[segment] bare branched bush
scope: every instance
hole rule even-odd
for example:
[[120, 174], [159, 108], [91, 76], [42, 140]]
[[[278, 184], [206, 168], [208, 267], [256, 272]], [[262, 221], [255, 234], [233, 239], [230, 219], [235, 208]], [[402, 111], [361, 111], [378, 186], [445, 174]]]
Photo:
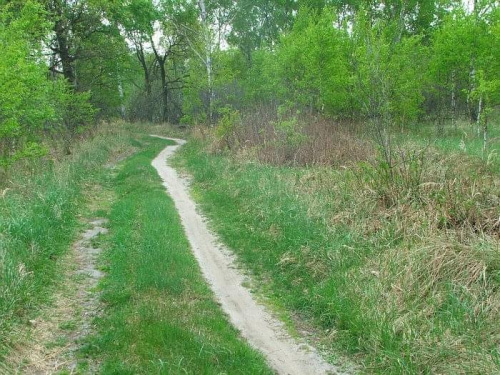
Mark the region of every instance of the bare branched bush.
[[265, 163], [276, 165], [310, 166], [315, 165], [349, 165], [373, 157], [374, 151], [372, 144], [363, 137], [356, 124], [338, 122], [309, 115], [303, 115], [289, 111], [277, 112], [267, 107], [261, 107], [252, 112], [245, 113], [240, 116], [233, 116], [233, 122], [231, 127], [225, 114], [216, 129], [216, 136], [212, 145], [211, 149], [216, 152], [226, 149], [230, 149], [242, 158], [253, 158]]

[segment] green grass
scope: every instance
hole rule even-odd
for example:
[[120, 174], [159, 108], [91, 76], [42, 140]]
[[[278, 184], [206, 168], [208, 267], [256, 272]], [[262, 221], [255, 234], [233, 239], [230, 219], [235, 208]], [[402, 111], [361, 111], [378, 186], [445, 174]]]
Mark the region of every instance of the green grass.
[[3, 196], [0, 200], [0, 361], [10, 345], [12, 337], [11, 333], [13, 325], [26, 322], [35, 315], [40, 305], [49, 299], [54, 281], [60, 274], [57, 261], [69, 249], [78, 228], [78, 211], [83, 208], [85, 187], [92, 184], [103, 172], [103, 166], [113, 155], [130, 149], [127, 137], [120, 128], [111, 129], [104, 127], [94, 136], [74, 146], [72, 155], [57, 160], [45, 159], [28, 161], [24, 164], [20, 163], [15, 166], [0, 184], [0, 192]]
[[206, 153], [203, 142], [193, 139], [180, 152], [175, 162], [194, 176], [193, 194], [223, 240], [238, 254], [238, 258], [260, 281], [261, 289], [293, 314], [313, 323], [325, 345], [358, 355], [367, 373], [444, 373], [494, 373], [500, 371], [499, 330], [500, 285], [498, 281], [500, 254], [496, 228], [490, 218], [498, 217], [498, 181], [478, 160], [462, 155], [442, 155], [436, 151], [427, 156], [421, 177], [414, 169], [421, 168], [416, 160], [403, 166], [401, 174], [392, 184], [383, 178], [383, 167], [368, 165], [344, 169], [273, 167], [230, 155]]
[[83, 353], [89, 360], [101, 363], [101, 374], [271, 374], [262, 356], [252, 349], [240, 338], [238, 333], [228, 322], [201, 275], [200, 269], [190, 249], [172, 200], [167, 196], [154, 168], [150, 165], [151, 161], [167, 143], [161, 139], [141, 138], [142, 151], [125, 161], [116, 178], [112, 181], [117, 197], [111, 208], [109, 227], [110, 232], [104, 244], [105, 249], [104, 260], [106, 275], [102, 283], [102, 300], [105, 305], [104, 315], [97, 320], [97, 334], [89, 339]]
[[420, 123], [408, 128], [402, 138], [403, 143], [409, 137], [413, 140], [421, 142], [423, 144], [432, 144], [447, 153], [461, 153], [486, 160], [496, 172], [500, 172], [500, 117], [497, 113], [491, 120], [488, 129], [488, 143], [486, 152], [483, 152], [483, 134], [481, 128], [478, 134], [478, 129], [476, 125], [463, 120], [459, 121], [456, 127], [448, 123], [440, 133], [434, 124], [430, 124]]

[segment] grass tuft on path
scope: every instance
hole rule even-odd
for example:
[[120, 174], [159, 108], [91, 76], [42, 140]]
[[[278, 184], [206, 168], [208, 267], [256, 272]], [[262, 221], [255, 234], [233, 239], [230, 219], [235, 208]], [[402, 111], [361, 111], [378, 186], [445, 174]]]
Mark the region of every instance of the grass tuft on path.
[[102, 374], [272, 374], [262, 356], [241, 340], [238, 333], [228, 322], [203, 278], [198, 265], [190, 249], [172, 200], [167, 195], [156, 172], [150, 162], [169, 142], [153, 138], [144, 138], [139, 140], [144, 149], [126, 161], [114, 181], [117, 198], [111, 209], [109, 227], [110, 233], [104, 244], [105, 249], [104, 259], [106, 275], [102, 286], [102, 300], [105, 305], [104, 314], [97, 322], [98, 333], [88, 341], [83, 353], [92, 361], [100, 361]]

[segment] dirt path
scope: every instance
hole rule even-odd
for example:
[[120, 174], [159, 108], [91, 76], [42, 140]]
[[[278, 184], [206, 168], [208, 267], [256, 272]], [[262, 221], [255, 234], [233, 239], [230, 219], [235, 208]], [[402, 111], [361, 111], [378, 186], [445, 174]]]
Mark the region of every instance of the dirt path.
[[[28, 332], [23, 334], [16, 347], [12, 350], [7, 359], [7, 364], [10, 369], [7, 373], [38, 374], [54, 374], [62, 371], [69, 374], [75, 373], [78, 369], [79, 363], [76, 353], [80, 348], [82, 338], [89, 334], [92, 330], [92, 321], [100, 312], [99, 295], [95, 290], [100, 279], [103, 275], [96, 267], [97, 258], [101, 250], [92, 244], [96, 237], [107, 232], [104, 219], [97, 219], [89, 223], [90, 228], [83, 233], [78, 241], [73, 244], [72, 249], [62, 260], [61, 269], [67, 270], [59, 289], [55, 295], [53, 304], [42, 311], [38, 318], [30, 322], [32, 327]], [[95, 365], [85, 364], [85, 373], [94, 373], [98, 370]]]
[[169, 194], [174, 201], [182, 221], [188, 239], [205, 277], [211, 286], [224, 311], [228, 314], [233, 325], [240, 330], [243, 337], [247, 339], [250, 344], [264, 354], [272, 368], [280, 374], [286, 375], [339, 374], [339, 370], [326, 363], [310, 345], [303, 343], [299, 343], [292, 339], [285, 330], [282, 323], [275, 318], [261, 305], [256, 302], [249, 290], [242, 285], [246, 279], [235, 267], [233, 259], [227, 250], [221, 247], [216, 237], [208, 228], [204, 219], [198, 212], [195, 204], [190, 197], [186, 180], [182, 179], [173, 168], [168, 165], [168, 158], [186, 141], [156, 136], [176, 141], [178, 145], [168, 146], [153, 160], [152, 164], [157, 170]]

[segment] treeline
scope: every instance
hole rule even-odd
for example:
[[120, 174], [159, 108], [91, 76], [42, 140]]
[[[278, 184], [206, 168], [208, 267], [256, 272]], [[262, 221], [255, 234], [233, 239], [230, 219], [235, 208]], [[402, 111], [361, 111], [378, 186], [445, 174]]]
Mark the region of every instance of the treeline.
[[[315, 4], [292, 11], [288, 21], [284, 17], [282, 28], [274, 33], [266, 34], [266, 30], [252, 33], [267, 22], [277, 26], [281, 13], [277, 11], [272, 22], [267, 19], [271, 14], [263, 12], [263, 19], [246, 19], [247, 26], [237, 29], [233, 28], [228, 40], [239, 48], [215, 53], [216, 76], [214, 91], [215, 102], [239, 109], [260, 103], [274, 103], [276, 107], [297, 109], [304, 112], [336, 118], [360, 120], [373, 125], [378, 129], [393, 125], [401, 127], [424, 120], [436, 122], [439, 127], [446, 121], [456, 122], [460, 118], [467, 118], [487, 130], [488, 116], [500, 100], [500, 36], [498, 3], [483, 1], [465, 6], [462, 2], [442, 1], [384, 1], [360, 2], [346, 1]], [[264, 10], [253, 4], [249, 9]], [[199, 106], [197, 113], [204, 115]]]
[[488, 117], [500, 100], [500, 13], [497, 0], [475, 0], [467, 3], [453, 0], [369, 0], [232, 1], [76, 0], [0, 0], [0, 41], [3, 52], [0, 61], [0, 163], [5, 166], [20, 158], [45, 153], [40, 139], [63, 135], [68, 144], [81, 129], [97, 120], [121, 116], [136, 121], [183, 123], [213, 123], [232, 110], [247, 110], [264, 104], [274, 111], [304, 113], [366, 122], [382, 133], [389, 126], [405, 126], [424, 119], [435, 121], [438, 125], [461, 118], [469, 118], [487, 134]]

